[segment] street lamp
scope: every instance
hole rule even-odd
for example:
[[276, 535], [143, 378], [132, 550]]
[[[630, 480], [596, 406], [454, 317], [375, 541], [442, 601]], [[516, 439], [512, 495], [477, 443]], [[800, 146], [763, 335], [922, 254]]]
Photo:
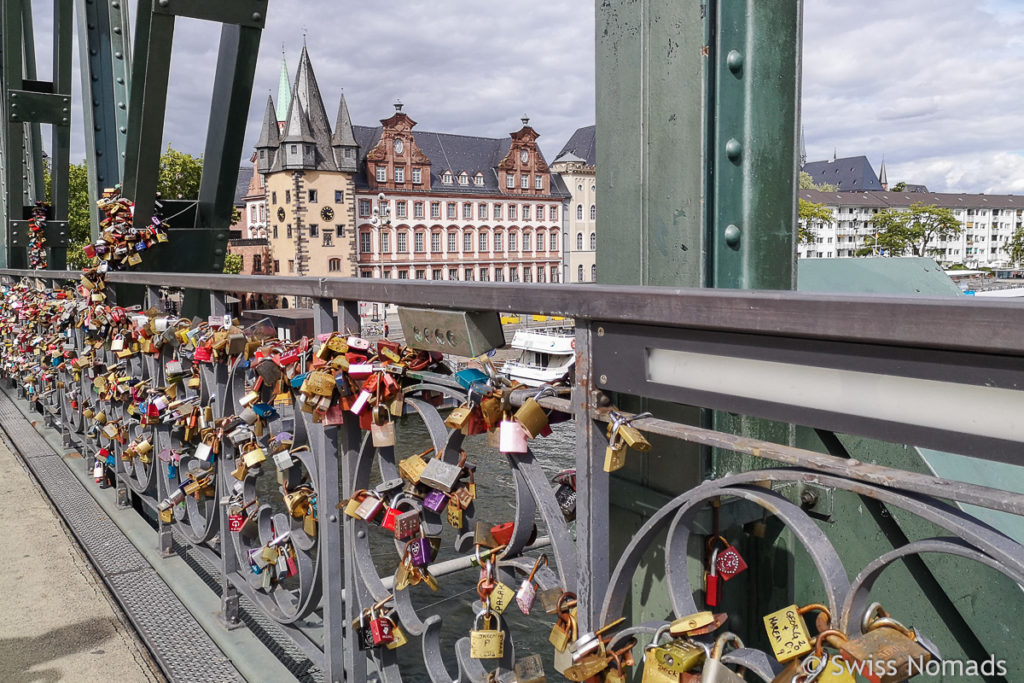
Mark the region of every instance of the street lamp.
[[373, 208], [372, 215], [370, 222], [375, 228], [385, 228], [390, 227], [391, 223], [390, 216], [391, 214], [388, 202], [385, 195], [382, 191], [377, 198], [377, 206]]

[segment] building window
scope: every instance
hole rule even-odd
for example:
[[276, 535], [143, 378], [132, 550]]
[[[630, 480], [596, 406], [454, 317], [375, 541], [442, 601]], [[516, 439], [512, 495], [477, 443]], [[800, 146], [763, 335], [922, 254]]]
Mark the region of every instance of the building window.
[[382, 183], [387, 181], [387, 168], [384, 166], [378, 166], [376, 169], [376, 181]]
[[467, 253], [472, 252], [472, 234], [468, 231], [463, 234], [463, 251]]
[[487, 205], [486, 203], [480, 203], [478, 206], [478, 219], [482, 220], [486, 220], [488, 216]]
[[597, 266], [596, 264], [592, 264], [591, 269], [591, 281], [596, 283]]
[[432, 269], [431, 278], [433, 280], [442, 280], [442, 269]]
[[416, 269], [415, 272], [415, 279], [420, 280], [424, 280], [426, 279], [425, 274], [425, 269]]
[[297, 152], [297, 145], [293, 144], [290, 146], [290, 150], [292, 154], [296, 154]]
[[475, 185], [480, 187], [484, 186], [484, 178], [482, 174], [478, 172], [475, 177], [474, 180]]
[[317, 203], [318, 201], [317, 194], [317, 190], [311, 188], [308, 192], [308, 203]]
[[541, 175], [537, 175], [536, 177], [535, 175], [535, 189], [538, 190], [542, 190], [543, 188], [543, 180]]
[[344, 150], [344, 156], [346, 159], [350, 159], [354, 157], [354, 151], [355, 150], [350, 147], [346, 147]]
[[549, 220], [553, 222], [558, 220], [558, 206], [551, 206], [549, 213]]
[[359, 215], [362, 217], [366, 217], [370, 216], [371, 212], [371, 204], [370, 200], [366, 199], [359, 199]]
[[528, 253], [531, 249], [531, 235], [527, 233], [523, 235], [523, 251]]
[[414, 202], [414, 218], [420, 219], [424, 218], [424, 203], [420, 201], [421, 202]]
[[381, 252], [389, 254], [391, 252], [390, 237], [390, 233], [386, 232], [382, 232], [380, 236], [380, 248]]
[[295, 263], [293, 259], [289, 259], [287, 263], [288, 271], [286, 272], [290, 273], [294, 273], [295, 271]]
[[369, 232], [360, 233], [360, 253], [371, 253], [371, 236]]
[[271, 192], [271, 203], [275, 205], [277, 204], [277, 200], [276, 191]]
[[285, 193], [285, 203], [287, 204], [291, 202], [290, 190], [286, 190]]
[[404, 167], [395, 167], [395, 183], [405, 183], [404, 172]]
[[319, 236], [319, 230], [318, 225], [312, 223], [309, 227], [309, 234], [310, 238], [314, 238]]
[[496, 233], [494, 236], [494, 251], [499, 252], [503, 251], [503, 237], [502, 233]]
[[396, 201], [396, 217], [404, 220], [407, 216], [407, 205], [406, 201]]
[[441, 233], [435, 232], [431, 234], [431, 251], [437, 253], [441, 252]]
[[458, 270], [454, 268], [450, 268], [448, 271], [448, 279], [451, 280], [458, 280]]
[[576, 216], [577, 216], [577, 220], [582, 220], [583, 218], [583, 205], [578, 203], [577, 207]]
[[272, 233], [273, 235], [273, 239], [278, 239], [279, 235], [278, 234], [278, 226], [274, 224]]
[[322, 246], [327, 247], [333, 247], [333, 232], [329, 229], [324, 229], [322, 237]]
[[519, 282], [519, 268], [516, 266], [511, 266], [509, 272], [509, 282]]
[[464, 186], [468, 184], [468, 174], [464, 172], [462, 172], [459, 177], [459, 184]]
[[592, 204], [590, 208], [590, 220], [595, 220], [596, 218], [596, 205]]
[[340, 204], [344, 202], [344, 190], [335, 190], [334, 195], [334, 201], [336, 204]]
[[328, 268], [330, 272], [337, 272], [341, 271], [341, 258], [331, 258], [328, 262]]
[[250, 205], [249, 210], [249, 222], [256, 222], [256, 205]]
[[529, 189], [529, 176], [524, 174], [521, 177], [521, 189]]
[[510, 204], [508, 208], [508, 218], [513, 221], [518, 219], [518, 207], [514, 204]]
[[578, 232], [576, 240], [576, 248], [578, 251], [583, 249], [583, 232]]
[[489, 275], [490, 273], [489, 268], [481, 267], [480, 270], [480, 276], [479, 278], [481, 282], [485, 282], [489, 281]]
[[421, 184], [422, 180], [422, 170], [419, 168], [413, 168], [412, 173], [412, 182], [415, 184]]
[[438, 202], [431, 202], [431, 217], [434, 219], [441, 219], [441, 204]]
[[447, 240], [447, 244], [448, 252], [453, 253], [457, 251], [457, 237], [456, 233], [452, 232], [448, 233]]
[[465, 268], [463, 272], [463, 281], [472, 281], [474, 278], [474, 273], [472, 268]]
[[463, 220], [471, 220], [473, 214], [472, 207], [472, 203], [464, 203], [463, 206], [462, 216]]
[[445, 171], [442, 176], [442, 182], [445, 184], [451, 184], [453, 181], [453, 177], [451, 173], [447, 171]]
[[253, 273], [262, 273], [262, 257], [259, 253], [253, 256]]
[[523, 274], [523, 281], [527, 283], [532, 282], [532, 268], [527, 266], [528, 267], [524, 267]]
[[514, 174], [506, 174], [506, 189], [514, 189]]
[[579, 282], [583, 282], [584, 278], [584, 266], [579, 264], [578, 269], [578, 280]]
[[335, 229], [337, 235], [339, 239], [345, 237], [345, 232], [344, 225], [336, 224]]
[[517, 238], [517, 234], [514, 232], [510, 232], [508, 238], [509, 251], [514, 252], [518, 250]]
[[280, 261], [275, 259], [273, 262], [273, 269], [274, 273], [279, 273], [280, 271]]
[[408, 270], [399, 270], [398, 273], [398, 279], [403, 280], [408, 279]]
[[504, 272], [502, 267], [496, 267], [494, 273], [494, 282], [504, 282]]
[[537, 205], [535, 208], [535, 217], [536, 221], [540, 222], [544, 221], [545, 215], [545, 207], [542, 205]]
[[447, 203], [447, 219], [457, 219], [457, 205], [454, 203]]
[[550, 283], [558, 283], [559, 279], [558, 266], [552, 266], [550, 269]]
[[592, 250], [596, 250], [596, 233], [591, 233], [590, 236], [590, 249]]
[[[549, 247], [550, 251], [557, 252], [558, 250], [558, 236], [557, 232], [553, 232], [550, 234]], [[557, 282], [557, 279], [552, 279], [552, 282]]]
[[531, 209], [530, 205], [522, 205], [522, 219], [525, 221], [529, 221], [531, 216]]
[[480, 233], [479, 236], [478, 242], [479, 252], [488, 252], [488, 237], [487, 233]]
[[293, 232], [291, 224], [286, 225], [286, 234], [288, 239], [292, 239], [293, 237]]
[[493, 208], [493, 216], [495, 220], [501, 220], [502, 216], [502, 204], [495, 204]]
[[408, 249], [407, 240], [407, 233], [403, 231], [397, 233], [397, 249], [398, 253], [407, 253]]

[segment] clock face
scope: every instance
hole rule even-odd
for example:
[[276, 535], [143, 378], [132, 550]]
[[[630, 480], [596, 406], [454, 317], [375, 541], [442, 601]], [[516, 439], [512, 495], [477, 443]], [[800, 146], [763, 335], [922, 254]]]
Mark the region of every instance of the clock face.
[[282, 207], [278, 209], [277, 213], [277, 217], [279, 221], [281, 221], [285, 220], [286, 214], [285, 209]]
[[529, 156], [528, 152], [526, 150], [522, 150], [524, 151], [521, 151], [520, 158], [522, 163], [527, 163]]
[[334, 217], [334, 211], [331, 207], [327, 206], [321, 210], [321, 218], [326, 221], [331, 221]]
[[403, 140], [399, 138], [400, 139], [395, 139], [394, 144], [394, 150], [396, 154], [402, 154], [404, 149], [404, 145]]

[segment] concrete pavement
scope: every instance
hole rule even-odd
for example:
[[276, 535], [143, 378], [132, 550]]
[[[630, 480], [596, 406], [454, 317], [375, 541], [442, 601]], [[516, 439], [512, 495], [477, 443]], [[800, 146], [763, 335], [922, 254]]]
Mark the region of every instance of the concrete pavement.
[[153, 682], [165, 680], [78, 545], [28, 471], [7, 446], [0, 441], [0, 564], [4, 568], [0, 599], [0, 681], [7, 683], [29, 683], [59, 681], [100, 681]]

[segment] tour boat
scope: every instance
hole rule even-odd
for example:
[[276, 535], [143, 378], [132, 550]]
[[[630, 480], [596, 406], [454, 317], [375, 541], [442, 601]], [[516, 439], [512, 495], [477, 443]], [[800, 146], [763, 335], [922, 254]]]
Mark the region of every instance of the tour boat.
[[528, 386], [539, 386], [543, 384], [556, 382], [567, 378], [573, 370], [575, 359], [575, 330], [571, 327], [561, 326], [516, 330], [510, 347], [521, 352], [519, 358], [506, 361], [501, 370], [510, 380], [517, 381]]

